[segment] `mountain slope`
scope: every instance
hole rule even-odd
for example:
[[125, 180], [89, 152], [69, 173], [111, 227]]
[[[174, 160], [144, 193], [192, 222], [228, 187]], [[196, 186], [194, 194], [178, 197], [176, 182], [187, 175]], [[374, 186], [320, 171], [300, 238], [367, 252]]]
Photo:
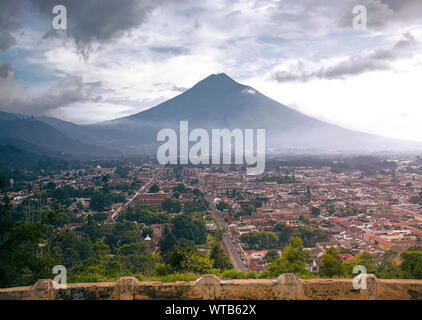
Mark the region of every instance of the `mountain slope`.
[[184, 93], [153, 108], [131, 116], [98, 124], [90, 127], [102, 131], [113, 130], [119, 135], [104, 133], [102, 137], [117, 145], [134, 145], [155, 143], [157, 134], [162, 128], [171, 128], [178, 130], [180, 120], [188, 120], [190, 130], [196, 128], [213, 129], [233, 128], [248, 129], [266, 129], [267, 146], [285, 149], [299, 149], [333, 151], [365, 151], [398, 150], [412, 149], [419, 146], [415, 143], [400, 141], [346, 129], [312, 118], [285, 106], [263, 95], [253, 88], [238, 83], [225, 74], [218, 74], [209, 76]]
[[77, 140], [82, 141], [86, 144], [96, 143], [93, 141], [95, 140], [90, 137], [91, 133], [89, 132], [89, 128], [66, 121], [51, 117], [41, 116], [43, 117], [37, 117], [36, 119], [45, 123], [55, 128], [63, 133], [69, 137]]
[[71, 154], [83, 156], [111, 156], [116, 155], [116, 151], [99, 146], [83, 143], [66, 135], [57, 129], [48, 124], [33, 118], [17, 117], [13, 115], [8, 116], [3, 113], [1, 119], [7, 120], [0, 120], [0, 143], [3, 145], [9, 145], [17, 147], [25, 151], [41, 155], [56, 156], [60, 154]]
[[2, 155], [0, 158], [0, 171], [6, 169], [18, 169], [23, 168], [25, 169], [34, 167], [42, 161], [50, 158], [45, 156], [24, 151], [14, 146], [8, 145], [0, 145], [0, 154]]

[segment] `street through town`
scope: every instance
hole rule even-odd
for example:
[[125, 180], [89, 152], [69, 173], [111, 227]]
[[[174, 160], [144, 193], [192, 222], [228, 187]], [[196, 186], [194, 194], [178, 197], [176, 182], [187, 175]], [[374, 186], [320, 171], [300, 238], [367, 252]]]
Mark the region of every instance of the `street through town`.
[[[230, 237], [229, 229], [227, 224], [217, 211], [216, 206], [213, 200], [213, 198], [206, 194], [206, 197], [211, 207], [211, 212], [217, 223], [220, 228], [225, 228], [226, 230], [223, 237], [223, 242], [228, 252], [230, 260], [232, 263], [235, 269], [245, 273], [249, 272], [249, 267], [245, 266], [237, 250], [237, 248], [233, 241]], [[205, 192], [207, 194], [206, 188], [202, 185]]]

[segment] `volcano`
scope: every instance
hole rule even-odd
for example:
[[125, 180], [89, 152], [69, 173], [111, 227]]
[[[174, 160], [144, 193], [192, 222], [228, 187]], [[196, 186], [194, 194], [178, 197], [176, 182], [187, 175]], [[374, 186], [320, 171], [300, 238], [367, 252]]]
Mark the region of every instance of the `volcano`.
[[126, 117], [89, 126], [95, 136], [99, 137], [99, 142], [117, 147], [154, 144], [157, 140], [157, 133], [164, 128], [170, 128], [176, 130], [179, 126], [180, 121], [188, 121], [190, 128], [217, 129], [266, 129], [267, 147], [276, 148], [282, 150], [308, 150], [328, 152], [355, 152], [398, 151], [422, 149], [420, 145], [415, 143], [390, 139], [384, 137], [346, 129], [324, 122], [301, 113], [265, 96], [255, 89], [237, 82], [225, 74], [221, 73], [209, 76], [178, 96], [145, 111]]

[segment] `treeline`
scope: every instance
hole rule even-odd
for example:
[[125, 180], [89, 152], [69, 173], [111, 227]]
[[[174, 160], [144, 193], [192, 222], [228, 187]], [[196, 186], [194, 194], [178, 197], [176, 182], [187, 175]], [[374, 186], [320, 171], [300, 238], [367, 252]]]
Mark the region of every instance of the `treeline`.
[[284, 224], [276, 224], [274, 227], [274, 232], [251, 232], [241, 235], [240, 239], [242, 243], [246, 244], [248, 248], [261, 250], [278, 248], [281, 249], [287, 245], [291, 237], [296, 237], [300, 239], [305, 247], [315, 247], [316, 242], [321, 242], [328, 241], [329, 237], [326, 231], [315, 227], [289, 227]]
[[292, 176], [288, 176], [287, 174], [283, 176], [269, 176], [265, 175], [264, 177], [257, 179], [254, 181], [261, 182], [275, 182], [279, 184], [290, 184], [295, 183], [297, 182], [295, 178], [294, 173]]
[[359, 157], [347, 158], [337, 161], [331, 165], [332, 170], [336, 172], [347, 170], [359, 170], [364, 172], [367, 174], [373, 174], [380, 170], [390, 169], [394, 169], [398, 166], [395, 162], [391, 161], [382, 160], [376, 157], [368, 156], [357, 156]]
[[[193, 214], [191, 213], [203, 212], [209, 208], [209, 202], [205, 199], [204, 194], [197, 189], [192, 189], [188, 188], [183, 184], [179, 184], [172, 189], [174, 199], [170, 198], [166, 199], [162, 204], [162, 209], [170, 213], [179, 213], [183, 209], [184, 213]], [[183, 208], [181, 203], [178, 199], [180, 198], [181, 194], [192, 196], [192, 200], [184, 203]], [[160, 191], [159, 185], [155, 184], [150, 187], [148, 193], [156, 193]]]
[[169, 223], [164, 225], [163, 235], [159, 243], [161, 254], [165, 260], [167, 256], [175, 247], [187, 248], [194, 247], [197, 245], [205, 245], [207, 238], [207, 231], [205, 224], [202, 220], [193, 219], [193, 217], [189, 215], [184, 214], [173, 217]]
[[399, 257], [398, 253], [393, 250], [388, 250], [378, 259], [373, 258], [370, 254], [366, 253], [359, 254], [348, 260], [343, 262], [337, 248], [329, 248], [324, 254], [321, 259], [321, 263], [318, 274], [321, 278], [334, 277], [355, 277], [353, 270], [355, 266], [364, 266], [367, 274], [375, 274], [378, 278], [387, 279], [422, 279], [422, 247], [413, 247], [401, 253], [400, 258], [401, 262], [398, 261]]
[[0, 145], [0, 154], [3, 154], [0, 158], [0, 165], [1, 171], [14, 170], [31, 170], [37, 172], [52, 170], [66, 170], [80, 168], [82, 164], [82, 161], [78, 159], [72, 159], [68, 156], [64, 158], [57, 154], [52, 156], [42, 155], [36, 153], [28, 152], [14, 146], [8, 145]]
[[148, 225], [155, 224], [162, 224], [170, 222], [170, 215], [166, 213], [162, 212], [158, 212], [158, 211], [151, 207], [140, 206], [139, 204], [135, 206], [131, 206], [119, 216], [118, 220], [123, 220], [136, 221], [140, 223], [144, 223]]
[[90, 209], [97, 211], [106, 211], [111, 209], [112, 204], [126, 201], [125, 195], [121, 193], [114, 193], [110, 191], [107, 187], [97, 188], [98, 189], [90, 188], [75, 188], [71, 186], [67, 185], [62, 187], [56, 187], [55, 183], [49, 182], [46, 186], [46, 196], [51, 197], [54, 201], [58, 202], [63, 205], [68, 206], [71, 204], [71, 198], [91, 198], [90, 203]]
[[39, 279], [46, 278], [52, 278], [52, 268], [56, 265], [63, 265], [67, 268], [68, 282], [85, 282], [112, 281], [122, 276], [136, 274], [150, 275], [155, 266], [159, 261], [159, 257], [151, 254], [148, 243], [143, 240], [141, 231], [133, 222], [125, 221], [112, 224], [99, 225], [92, 216], [88, 216], [88, 223], [82, 227], [73, 231], [64, 228], [66, 213], [60, 211], [50, 210], [40, 222], [13, 221], [10, 208], [6, 201], [0, 209], [0, 287], [32, 285]]
[[419, 192], [419, 194], [411, 197], [410, 200], [410, 202], [414, 204], [418, 204], [422, 205], [422, 192]]
[[159, 276], [167, 276], [176, 273], [182, 274], [185, 273], [206, 274], [223, 274], [227, 271], [233, 269], [233, 267], [222, 249], [217, 244], [212, 248], [211, 252], [204, 255], [200, 254], [194, 247], [183, 248], [177, 247], [170, 252], [165, 261], [165, 264], [157, 265], [153, 272], [154, 275]]
[[[16, 169], [10, 169], [0, 168], [0, 179], [2, 180], [2, 184], [6, 187], [11, 191], [14, 192], [18, 191], [23, 190], [27, 187], [28, 182], [34, 182], [38, 177], [38, 175], [31, 171], [28, 171]], [[13, 184], [10, 183], [11, 178], [13, 180]]]
[[369, 174], [374, 173], [379, 170], [394, 169], [398, 166], [393, 161], [387, 161], [377, 157], [371, 156], [343, 157], [321, 158], [323, 157], [300, 157], [291, 157], [285, 160], [272, 160], [268, 161], [267, 166], [269, 168], [280, 168], [309, 167], [318, 169], [324, 167], [330, 167], [334, 171], [355, 170], [359, 170]]

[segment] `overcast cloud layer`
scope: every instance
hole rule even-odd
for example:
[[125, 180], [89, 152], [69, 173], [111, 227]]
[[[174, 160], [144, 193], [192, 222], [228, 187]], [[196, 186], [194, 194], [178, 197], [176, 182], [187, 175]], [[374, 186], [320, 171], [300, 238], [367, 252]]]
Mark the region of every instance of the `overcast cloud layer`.
[[306, 82], [315, 79], [344, 79], [348, 77], [374, 71], [393, 69], [393, 62], [399, 59], [412, 57], [417, 46], [415, 38], [410, 34], [405, 34], [403, 39], [397, 42], [393, 47], [386, 49], [377, 49], [373, 51], [365, 52], [348, 57], [339, 61], [331, 61], [325, 60], [317, 63], [298, 60], [294, 66], [285, 71], [279, 71], [274, 75], [274, 79], [279, 82], [290, 82], [299, 81]]
[[[1, 0], [0, 5], [0, 110], [35, 115], [49, 115], [80, 123], [90, 123], [125, 116], [147, 109], [182, 92], [210, 74], [224, 72], [238, 81], [252, 86], [271, 97], [302, 112], [345, 127], [400, 138], [422, 141], [422, 131], [417, 120], [422, 117], [420, 91], [416, 83], [421, 83], [422, 55], [422, 0], [280, 0], [276, 1], [252, 0], [127, 0], [123, 1], [107, 0], [64, 1], [46, 0]], [[52, 8], [58, 4], [66, 5], [68, 15], [68, 27], [66, 31], [52, 29]], [[353, 30], [353, 7], [362, 4], [368, 9], [368, 30]]]

